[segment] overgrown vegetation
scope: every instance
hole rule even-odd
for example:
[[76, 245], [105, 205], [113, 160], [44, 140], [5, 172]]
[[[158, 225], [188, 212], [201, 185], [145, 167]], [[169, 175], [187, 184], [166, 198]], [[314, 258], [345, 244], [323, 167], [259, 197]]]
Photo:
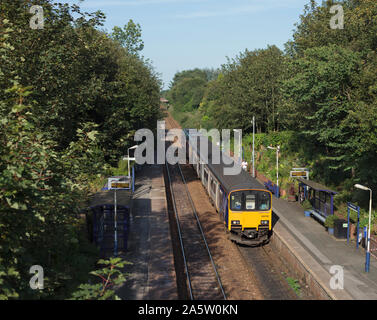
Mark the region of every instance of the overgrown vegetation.
[[[276, 176], [276, 154], [265, 147], [280, 145], [279, 174], [282, 189], [294, 182], [288, 178], [292, 167], [309, 167], [311, 178], [339, 191], [334, 202], [343, 213], [343, 204], [348, 201], [360, 204], [363, 208], [368, 209], [369, 193], [352, 188], [356, 182], [377, 190], [377, 88], [377, 8], [375, 0], [351, 0], [337, 1], [344, 9], [344, 29], [331, 29], [329, 22], [332, 16], [329, 9], [336, 2], [326, 1], [319, 5], [312, 0], [305, 7], [291, 39], [286, 43], [284, 51], [273, 45], [266, 48], [251, 51], [246, 50], [233, 59], [229, 59], [217, 72], [214, 80], [203, 77], [201, 81], [192, 82], [193, 75], [205, 74], [198, 69], [178, 73], [174, 79], [167, 95], [174, 109], [172, 113], [183, 127], [243, 129], [244, 135], [243, 139], [246, 161], [251, 162], [251, 145], [252, 117], [256, 116], [256, 131], [257, 169], [273, 181]], [[181, 87], [186, 88], [182, 94]], [[374, 196], [374, 206], [377, 201]]]
[[76, 292], [73, 293], [71, 300], [106, 300], [111, 299], [120, 300], [120, 298], [115, 294], [114, 287], [121, 285], [126, 279], [126, 275], [122, 270], [126, 264], [132, 264], [119, 258], [111, 258], [107, 260], [102, 259], [98, 261], [98, 265], [104, 266], [100, 269], [90, 272], [91, 275], [95, 276], [95, 283], [81, 284]]
[[293, 289], [297, 296], [300, 296], [301, 294], [301, 288], [300, 284], [298, 280], [290, 277], [287, 277], [286, 279], [290, 287]]
[[[45, 28], [36, 30], [29, 28], [31, 1], [2, 0], [0, 4], [0, 248], [0, 299], [63, 299], [71, 297], [81, 283], [87, 283], [90, 271], [94, 269], [99, 254], [86, 238], [83, 223], [79, 218], [80, 208], [87, 206], [86, 201], [95, 184], [106, 174], [111, 166], [115, 166], [133, 139], [133, 133], [140, 128], [155, 128], [156, 120], [160, 117], [159, 100], [160, 81], [150, 65], [136, 54], [143, 48], [140, 44], [140, 26], [130, 22], [118, 36], [99, 31], [105, 18], [101, 12], [90, 14], [81, 12], [79, 7], [45, 0], [37, 1], [44, 8]], [[31, 276], [28, 272], [32, 265], [42, 265], [45, 275], [44, 290], [32, 290], [28, 284]]]

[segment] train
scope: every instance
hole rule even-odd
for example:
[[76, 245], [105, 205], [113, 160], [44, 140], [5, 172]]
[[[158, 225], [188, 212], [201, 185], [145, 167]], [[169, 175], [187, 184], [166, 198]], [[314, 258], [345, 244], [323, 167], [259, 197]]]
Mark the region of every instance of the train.
[[[269, 241], [272, 229], [272, 192], [261, 188], [258, 184], [247, 172], [243, 170], [237, 175], [224, 175], [224, 168], [233, 166], [228, 164], [234, 161], [232, 158], [224, 159], [228, 156], [224, 153], [219, 164], [214, 164], [212, 160], [212, 154], [213, 150], [221, 153], [217, 145], [212, 145], [211, 141], [207, 137], [197, 133], [194, 135], [191, 130], [185, 129], [184, 133], [186, 137], [186, 156], [190, 161], [198, 177], [201, 181], [212, 204], [223, 219], [227, 234], [229, 239], [236, 243], [251, 246], [263, 245]], [[200, 145], [201, 141], [208, 144], [208, 152], [201, 151]]]

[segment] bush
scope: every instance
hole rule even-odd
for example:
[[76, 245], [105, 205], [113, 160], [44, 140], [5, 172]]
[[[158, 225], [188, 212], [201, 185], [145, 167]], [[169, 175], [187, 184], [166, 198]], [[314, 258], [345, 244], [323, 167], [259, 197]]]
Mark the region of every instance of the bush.
[[312, 209], [312, 205], [308, 199], [306, 199], [302, 204], [303, 208], [306, 210]]
[[126, 261], [119, 258], [111, 258], [108, 260], [104, 260], [102, 259], [98, 261], [98, 265], [103, 266], [103, 268], [90, 272], [90, 274], [96, 277], [95, 283], [81, 284], [78, 288], [78, 290], [73, 293], [70, 300], [120, 300], [120, 298], [115, 294], [114, 287], [122, 284], [126, 280], [125, 276], [129, 274], [122, 271], [124, 266], [132, 263]]
[[333, 215], [329, 215], [326, 219], [325, 222], [325, 226], [328, 228], [333, 228], [335, 223], [335, 221], [339, 219], [337, 216]]

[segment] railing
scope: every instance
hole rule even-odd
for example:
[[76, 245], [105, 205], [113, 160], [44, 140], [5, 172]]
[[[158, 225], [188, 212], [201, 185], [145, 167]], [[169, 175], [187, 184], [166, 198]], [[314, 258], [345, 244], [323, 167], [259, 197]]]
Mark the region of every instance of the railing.
[[279, 187], [275, 184], [273, 184], [269, 179], [268, 181], [264, 183], [264, 186], [278, 198], [279, 198]]
[[[93, 216], [93, 240], [96, 246], [100, 248], [101, 253], [113, 249], [115, 245], [114, 236], [114, 205], [99, 205], [97, 206], [91, 207]], [[116, 236], [123, 239], [123, 248], [124, 252], [127, 248], [128, 232], [128, 225], [129, 211], [128, 207], [117, 205], [117, 229], [121, 232]]]
[[377, 259], [377, 239], [372, 236], [370, 238], [370, 253], [373, 257]]

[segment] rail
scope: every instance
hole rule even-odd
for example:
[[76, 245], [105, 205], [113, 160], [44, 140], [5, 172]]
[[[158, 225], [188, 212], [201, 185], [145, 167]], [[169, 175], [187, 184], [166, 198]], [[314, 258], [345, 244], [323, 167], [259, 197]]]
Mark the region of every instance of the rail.
[[[185, 247], [184, 238], [182, 232], [181, 222], [179, 216], [177, 205], [177, 200], [174, 194], [173, 185], [173, 181], [171, 172], [169, 168], [170, 165], [166, 163], [166, 168], [172, 199], [176, 220], [180, 244], [183, 256], [184, 265], [185, 269], [190, 297], [191, 301], [196, 299], [192, 283], [191, 271], [192, 273], [196, 270], [190, 270], [189, 263], [190, 257], [188, 257], [188, 253]], [[201, 238], [203, 241], [212, 267], [215, 274], [216, 281], [220, 290], [222, 298], [226, 301], [226, 296], [216, 267], [211, 253], [207, 242], [194, 205], [183, 174], [179, 164], [176, 164], [177, 168], [178, 168], [179, 176], [184, 186], [186, 195], [189, 200], [189, 203], [192, 213], [195, 217], [200, 234]]]

